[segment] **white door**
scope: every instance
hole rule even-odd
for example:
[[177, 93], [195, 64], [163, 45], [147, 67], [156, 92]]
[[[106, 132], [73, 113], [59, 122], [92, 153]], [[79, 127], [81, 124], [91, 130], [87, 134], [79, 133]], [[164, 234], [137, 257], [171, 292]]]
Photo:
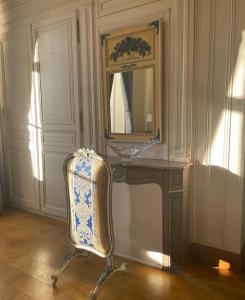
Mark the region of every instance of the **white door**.
[[1, 103], [3, 108], [2, 115], [4, 122], [5, 135], [4, 144], [6, 168], [8, 180], [7, 181], [8, 185], [7, 190], [9, 203], [15, 206], [39, 209], [39, 191], [38, 193], [39, 179], [37, 175], [38, 164], [35, 147], [37, 147], [35, 124], [35, 116], [31, 116], [30, 112], [32, 99], [31, 88], [32, 61], [31, 40], [31, 35], [30, 26], [24, 26], [0, 35], [1, 49]]
[[77, 24], [76, 11], [72, 8], [59, 15], [54, 17], [37, 22], [29, 26], [24, 26], [0, 35], [1, 49], [1, 81], [1, 102], [4, 108], [5, 158], [7, 162], [8, 201], [11, 205], [39, 210], [44, 213], [60, 217], [66, 217], [66, 200], [65, 185], [63, 175], [63, 164], [67, 155], [80, 147], [79, 97], [77, 43]]
[[38, 119], [40, 130], [39, 134], [42, 151], [40, 166], [41, 206], [41, 211], [57, 216], [65, 217], [66, 213], [66, 197], [64, 180], [63, 175], [63, 164], [65, 159], [68, 154], [75, 151], [80, 145], [79, 96], [78, 71], [76, 19], [76, 14], [74, 10], [73, 12], [34, 24], [33, 33], [34, 46], [35, 84], [35, 92], [38, 105]]

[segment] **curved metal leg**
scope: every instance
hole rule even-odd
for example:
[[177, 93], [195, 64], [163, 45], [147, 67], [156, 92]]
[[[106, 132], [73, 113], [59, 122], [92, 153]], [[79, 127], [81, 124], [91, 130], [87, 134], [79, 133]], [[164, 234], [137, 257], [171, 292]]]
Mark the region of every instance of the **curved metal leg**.
[[59, 265], [57, 270], [55, 272], [51, 277], [53, 289], [54, 287], [55, 289], [58, 279], [60, 276], [64, 271], [69, 264], [75, 257], [82, 256], [86, 257], [89, 255], [87, 251], [76, 251], [76, 249], [72, 249], [67, 253]]
[[118, 271], [126, 271], [126, 264], [124, 263], [122, 263], [120, 267], [118, 267], [114, 266], [113, 259], [112, 257], [109, 257], [107, 261], [107, 264], [103, 272], [100, 276], [97, 282], [97, 284], [95, 288], [91, 293], [91, 300], [95, 300], [100, 292], [102, 288], [105, 284], [109, 278], [112, 274]]

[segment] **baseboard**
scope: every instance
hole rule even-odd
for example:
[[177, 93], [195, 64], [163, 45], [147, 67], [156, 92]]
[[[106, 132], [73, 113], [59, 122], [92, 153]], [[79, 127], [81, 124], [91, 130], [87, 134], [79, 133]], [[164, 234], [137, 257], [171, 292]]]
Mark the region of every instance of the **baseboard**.
[[18, 205], [12, 202], [10, 204], [10, 202], [4, 207], [7, 208], [13, 208], [19, 210], [24, 211], [35, 214], [41, 216], [51, 219], [57, 220], [62, 222], [66, 222], [66, 219], [62, 218], [64, 217], [54, 216], [54, 215], [43, 212], [40, 211], [33, 208], [28, 207], [21, 205], [18, 204]]
[[196, 261], [204, 263], [210, 266], [211, 267], [218, 267], [219, 263], [219, 259], [227, 262], [230, 263], [230, 270], [241, 272], [244, 268], [243, 267], [242, 268], [243, 264], [242, 254], [238, 254], [219, 249], [204, 245], [193, 243], [192, 243], [190, 247], [190, 258]]
[[116, 251], [115, 253], [114, 251], [114, 255], [118, 257], [127, 259], [128, 260], [134, 261], [147, 266], [152, 267], [159, 269], [163, 269], [161, 268], [163, 267], [158, 264], [151, 263], [142, 259], [136, 258], [132, 256], [130, 256], [120, 253]]

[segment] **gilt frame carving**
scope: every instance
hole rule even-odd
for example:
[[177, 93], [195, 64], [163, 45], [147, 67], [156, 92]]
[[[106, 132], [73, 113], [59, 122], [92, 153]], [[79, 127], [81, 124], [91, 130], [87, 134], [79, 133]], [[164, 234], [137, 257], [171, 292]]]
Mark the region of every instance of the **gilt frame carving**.
[[[118, 141], [141, 142], [158, 138], [160, 141], [161, 129], [162, 103], [160, 87], [161, 89], [161, 57], [162, 25], [160, 20], [156, 20], [146, 24], [129, 27], [115, 31], [109, 32], [103, 32], [100, 36], [102, 60], [103, 107], [104, 131], [104, 138]], [[110, 115], [109, 82], [109, 74], [117, 72], [133, 70], [136, 69], [146, 68], [148, 67], [153, 68], [154, 78], [154, 113], [153, 128], [152, 132], [134, 133], [112, 133], [110, 129]]]

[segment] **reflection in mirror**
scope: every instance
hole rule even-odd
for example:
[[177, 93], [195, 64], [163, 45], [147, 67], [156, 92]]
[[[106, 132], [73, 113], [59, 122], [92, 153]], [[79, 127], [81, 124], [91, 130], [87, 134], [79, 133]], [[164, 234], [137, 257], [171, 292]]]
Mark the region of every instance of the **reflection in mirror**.
[[154, 111], [154, 71], [153, 67], [148, 67], [146, 68], [136, 69], [128, 71], [113, 73], [109, 74], [110, 115], [110, 129], [111, 133], [153, 133]]

